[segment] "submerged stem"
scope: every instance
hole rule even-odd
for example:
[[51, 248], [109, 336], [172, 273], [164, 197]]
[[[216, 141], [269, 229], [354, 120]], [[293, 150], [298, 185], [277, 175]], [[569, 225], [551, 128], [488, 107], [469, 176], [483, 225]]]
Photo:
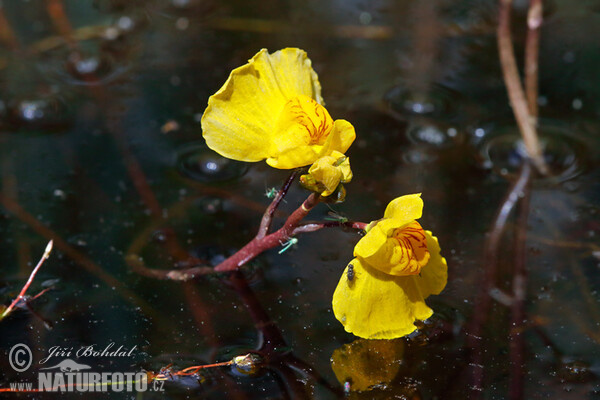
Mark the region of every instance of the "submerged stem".
[[478, 295], [471, 323], [468, 330], [467, 345], [470, 351], [470, 384], [472, 391], [472, 398], [480, 398], [482, 394], [484, 373], [482, 343], [483, 327], [489, 315], [491, 303], [490, 290], [494, 288], [495, 284], [499, 250], [501, 239], [506, 227], [507, 220], [530, 180], [531, 170], [528, 164], [524, 164], [517, 179], [512, 186], [498, 210], [485, 244], [484, 255], [484, 266], [485, 274]]
[[515, 247], [513, 275], [513, 292], [511, 308], [510, 342], [509, 347], [511, 366], [509, 374], [509, 398], [512, 400], [520, 400], [523, 398], [524, 382], [525, 347], [523, 339], [524, 324], [526, 318], [525, 309], [526, 287], [527, 270], [526, 269], [526, 248], [527, 226], [529, 211], [531, 176], [529, 163], [524, 163], [521, 173], [525, 180], [523, 195], [520, 201], [519, 213], [517, 221], [515, 240]]

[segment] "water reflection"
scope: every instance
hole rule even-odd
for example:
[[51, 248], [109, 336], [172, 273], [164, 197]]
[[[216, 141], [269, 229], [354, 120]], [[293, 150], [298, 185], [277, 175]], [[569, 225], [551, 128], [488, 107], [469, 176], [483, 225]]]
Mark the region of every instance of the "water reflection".
[[189, 178], [202, 182], [222, 182], [238, 178], [244, 174], [248, 168], [248, 164], [231, 160], [220, 156], [211, 150], [204, 144], [199, 143], [187, 145], [179, 153], [177, 162], [178, 168], [181, 174]]
[[[588, 151], [584, 143], [577, 138], [582, 134], [575, 131], [566, 124], [548, 120], [542, 120], [538, 129], [540, 134], [542, 147], [544, 151], [544, 158], [550, 170], [549, 176], [542, 178], [547, 183], [560, 183], [571, 179], [586, 171], [589, 157]], [[483, 127], [476, 128], [475, 133], [480, 150], [483, 167], [490, 169], [503, 176], [515, 175], [516, 171], [526, 158], [526, 151], [521, 138], [515, 126], [502, 126], [497, 123]]]

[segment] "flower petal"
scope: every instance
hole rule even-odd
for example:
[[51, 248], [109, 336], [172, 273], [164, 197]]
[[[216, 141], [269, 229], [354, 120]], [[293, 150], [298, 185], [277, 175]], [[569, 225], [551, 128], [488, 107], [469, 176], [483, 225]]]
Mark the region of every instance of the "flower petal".
[[370, 267], [358, 259], [351, 260], [353, 270], [352, 279], [348, 279], [348, 266], [344, 272], [335, 290], [332, 305], [335, 317], [344, 325], [346, 331], [350, 332], [357, 336], [369, 339], [391, 339], [401, 337], [413, 332], [416, 328], [413, 322], [417, 319], [422, 320], [429, 318], [434, 312], [426, 305], [415, 279], [423, 279], [416, 276], [405, 276], [397, 277], [385, 274]]
[[[402, 227], [395, 229], [392, 234], [387, 236], [386, 241], [375, 251], [367, 256], [363, 256], [364, 252], [357, 252], [357, 256], [374, 268], [384, 273], [396, 276], [402, 276], [415, 275], [420, 273], [422, 268], [428, 263], [430, 256], [427, 246], [426, 236], [424, 231], [418, 222], [414, 221]], [[377, 225], [372, 231], [379, 231]]]
[[387, 231], [387, 227], [383, 230], [380, 225], [387, 221], [381, 221], [369, 230], [364, 237], [359, 240], [354, 249], [354, 256], [364, 259], [368, 259], [378, 252], [381, 247], [385, 246], [388, 239]]
[[342, 153], [345, 153], [356, 138], [355, 130], [352, 124], [347, 121], [342, 119], [339, 119], [334, 121], [333, 129], [327, 138], [321, 151], [320, 156], [328, 155], [335, 151]]
[[445, 258], [441, 256], [440, 252], [441, 250], [437, 238], [433, 236], [431, 231], [425, 231], [427, 241], [427, 245], [430, 255], [430, 259], [426, 266], [421, 269], [420, 279], [415, 281], [425, 299], [430, 295], [434, 294], [438, 294], [445, 288], [447, 281], [447, 263]]
[[[319, 104], [324, 105], [323, 99], [321, 95], [321, 86], [316, 73], [312, 67], [311, 61], [308, 57], [305, 51], [298, 48], [285, 48], [270, 55], [264, 49], [255, 56], [256, 67], [272, 84], [276, 84], [276, 86], [286, 99], [289, 99], [299, 95], [304, 95], [315, 99]], [[256, 57], [264, 51], [264, 56]]]
[[417, 194], [412, 194], [399, 197], [391, 201], [386, 208], [384, 215], [384, 218], [395, 219], [399, 224], [401, 226], [418, 219], [422, 217], [423, 202], [421, 198], [421, 193]]
[[279, 114], [289, 99], [301, 95], [309, 96], [322, 104], [318, 79], [305, 52], [299, 49], [287, 48], [270, 55], [264, 48], [252, 58], [249, 63], [234, 70], [219, 91], [209, 98], [208, 106], [202, 118], [203, 135], [209, 147], [224, 157], [242, 161], [259, 161], [272, 155], [272, 139]]
[[323, 145], [331, 131], [333, 125], [333, 121], [327, 110], [313, 99], [307, 96], [296, 96], [287, 101], [279, 115], [273, 140], [274, 146], [273, 150], [274, 154], [278, 154], [295, 149], [302, 146], [311, 145]]

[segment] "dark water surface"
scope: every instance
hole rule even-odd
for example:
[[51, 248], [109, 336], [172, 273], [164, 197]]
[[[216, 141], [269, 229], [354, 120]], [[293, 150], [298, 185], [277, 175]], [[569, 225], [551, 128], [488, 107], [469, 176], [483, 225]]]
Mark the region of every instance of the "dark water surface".
[[[271, 249], [243, 269], [243, 276], [210, 276], [186, 283], [150, 279], [133, 272], [126, 256], [135, 252], [151, 268], [170, 269], [191, 256], [216, 263], [252, 239], [268, 202], [264, 191], [281, 185], [288, 172], [270, 169], [265, 163], [244, 164], [223, 159], [204, 145], [199, 121], [209, 99], [231, 72], [262, 48], [299, 47], [307, 51], [319, 76], [330, 115], [350, 120], [358, 137], [349, 151], [354, 174], [345, 203], [330, 208], [359, 222], [379, 219], [388, 202], [399, 195], [421, 192], [426, 206], [421, 223], [438, 237], [450, 271], [445, 292], [426, 301], [437, 312], [416, 335], [371, 349], [375, 361], [358, 367], [377, 386], [370, 390], [345, 394], [351, 398], [464, 399], [473, 393], [472, 376], [483, 370], [483, 399], [509, 399], [509, 384], [514, 384], [515, 352], [511, 352], [509, 336], [517, 330], [523, 342], [525, 398], [600, 399], [600, 38], [600, 2], [547, 1], [540, 53], [540, 133], [552, 175], [532, 181], [526, 224], [517, 220], [518, 206], [507, 221], [494, 259], [498, 269], [477, 346], [483, 357], [475, 363], [467, 349], [470, 335], [490, 259], [484, 252], [496, 213], [519, 173], [523, 153], [500, 72], [495, 39], [496, 3], [492, 1], [263, 1], [250, 5], [242, 1], [5, 0], [0, 5], [0, 299], [7, 306], [16, 295], [51, 237], [56, 247], [32, 285], [30, 294], [54, 287], [30, 304], [34, 312], [21, 308], [0, 322], [0, 385], [34, 379], [34, 371], [18, 374], [7, 363], [10, 347], [23, 342], [32, 349], [35, 369], [53, 346], [77, 350], [83, 346], [136, 348], [126, 357], [84, 357], [77, 359], [99, 371], [157, 370], [172, 363], [175, 369], [227, 360], [263, 346], [277, 347], [266, 369], [245, 375], [228, 368], [213, 368], [199, 376], [167, 383], [165, 393], [111, 393], [114, 398], [232, 398], [236, 399], [335, 398], [346, 396], [330, 365], [335, 350], [357, 339], [343, 330], [331, 311], [331, 295], [359, 237], [355, 232], [332, 229], [300, 236], [298, 244], [283, 253]], [[519, 228], [525, 226], [526, 287], [525, 320], [515, 326], [511, 321], [511, 290]], [[527, 1], [516, 1], [514, 13], [516, 51], [521, 64]], [[275, 222], [279, 224], [307, 195], [301, 187], [293, 186]], [[332, 210], [321, 204], [308, 218], [321, 220]]]

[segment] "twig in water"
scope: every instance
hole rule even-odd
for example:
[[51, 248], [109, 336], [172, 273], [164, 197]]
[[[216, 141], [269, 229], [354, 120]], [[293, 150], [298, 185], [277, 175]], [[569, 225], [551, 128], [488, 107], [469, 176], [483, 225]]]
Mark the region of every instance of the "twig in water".
[[36, 266], [33, 270], [29, 277], [29, 278], [19, 294], [13, 301], [4, 311], [0, 316], [0, 320], [7, 316], [13, 309], [17, 304], [17, 303], [23, 299], [28, 289], [32, 283], [35, 276], [42, 265], [49, 256], [52, 250], [53, 245], [53, 241], [51, 239], [46, 247], [43, 255]]
[[525, 49], [525, 61], [524, 76], [526, 96], [529, 108], [530, 117], [534, 126], [537, 126], [538, 110], [537, 98], [538, 96], [538, 63], [539, 51], [540, 29], [543, 19], [542, 13], [543, 9], [542, 0], [530, 0], [530, 4], [527, 21], [528, 27]]
[[529, 157], [540, 172], [545, 175], [548, 173], [548, 169], [543, 158], [543, 154], [535, 126], [531, 118], [531, 116], [519, 75], [514, 53], [510, 28], [510, 19], [512, 0], [500, 0], [499, 17], [497, 33], [497, 37], [500, 61], [504, 79], [511, 105]]

